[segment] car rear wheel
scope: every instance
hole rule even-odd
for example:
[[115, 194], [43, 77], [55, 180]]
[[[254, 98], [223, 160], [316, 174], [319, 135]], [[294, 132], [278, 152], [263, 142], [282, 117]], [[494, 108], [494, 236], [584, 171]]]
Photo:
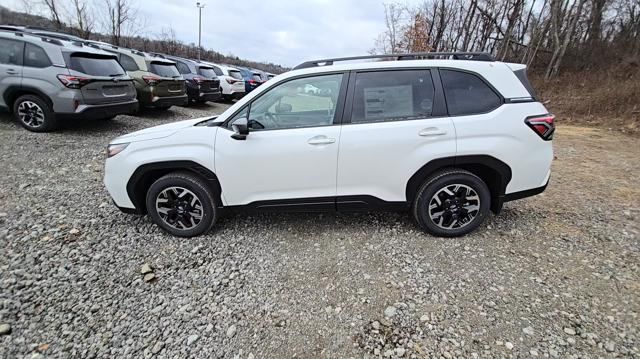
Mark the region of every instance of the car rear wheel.
[[38, 132], [44, 132], [51, 131], [57, 128], [57, 120], [49, 104], [38, 96], [32, 95], [23, 95], [14, 102], [13, 112], [15, 117], [22, 126], [29, 131]]
[[214, 193], [201, 178], [187, 172], [174, 172], [160, 178], [151, 185], [147, 193], [146, 204], [149, 215], [156, 224], [171, 234], [180, 237], [191, 237], [200, 235], [209, 231], [217, 220], [218, 216]]
[[477, 176], [465, 170], [451, 169], [436, 173], [425, 181], [418, 191], [413, 204], [413, 214], [416, 221], [421, 228], [432, 235], [444, 237], [453, 237], [462, 236], [475, 230], [480, 226], [488, 214], [490, 207], [491, 196], [487, 185]]

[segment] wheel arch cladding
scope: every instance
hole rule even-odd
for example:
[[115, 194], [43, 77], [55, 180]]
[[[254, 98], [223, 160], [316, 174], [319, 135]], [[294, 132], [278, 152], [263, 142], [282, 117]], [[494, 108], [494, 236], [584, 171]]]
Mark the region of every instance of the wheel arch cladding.
[[41, 91], [36, 88], [29, 87], [15, 86], [10, 86], [4, 91], [3, 98], [8, 108], [12, 110], [15, 102], [20, 96], [27, 95], [32, 95], [40, 97], [44, 101], [49, 105], [53, 112], [53, 103], [51, 98]]
[[127, 184], [127, 192], [130, 199], [134, 205], [137, 213], [142, 214], [147, 214], [146, 201], [146, 195], [149, 188], [155, 181], [166, 174], [178, 171], [186, 171], [194, 174], [204, 181], [214, 193], [214, 198], [217, 206], [222, 203], [220, 198], [221, 188], [217, 176], [209, 169], [193, 161], [168, 161], [164, 162], [156, 162], [142, 165], [136, 169], [130, 178]]
[[421, 184], [430, 176], [437, 171], [447, 168], [458, 168], [466, 170], [474, 174], [482, 179], [490, 190], [492, 202], [491, 210], [496, 213], [500, 211], [507, 186], [511, 179], [512, 175], [511, 168], [503, 162], [493, 157], [485, 155], [473, 155], [469, 156], [450, 157], [433, 160], [427, 163], [418, 170], [409, 180], [406, 187], [406, 196], [407, 202], [412, 203]]

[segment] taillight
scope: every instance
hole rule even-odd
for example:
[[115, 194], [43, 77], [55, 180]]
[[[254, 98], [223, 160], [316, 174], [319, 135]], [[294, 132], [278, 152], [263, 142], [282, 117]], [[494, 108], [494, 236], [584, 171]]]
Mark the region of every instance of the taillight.
[[543, 115], [541, 116], [534, 116], [528, 117], [525, 121], [526, 124], [544, 140], [548, 141], [553, 138], [553, 134], [555, 130], [555, 123], [554, 125], [555, 115]]
[[233, 84], [239, 82], [238, 80], [230, 78], [226, 78], [226, 82], [229, 84]]
[[60, 74], [56, 76], [62, 84], [66, 87], [69, 88], [78, 89], [85, 85], [89, 83], [91, 79], [86, 77], [77, 76]]
[[256, 85], [256, 81], [254, 80], [248, 80], [248, 82], [252, 85]]
[[199, 84], [207, 80], [205, 79], [207, 78], [200, 76], [194, 76], [192, 80], [197, 83]]
[[152, 76], [149, 75], [141, 77], [143, 78], [143, 80], [148, 84], [146, 85], [152, 86], [156, 85], [160, 80], [160, 78], [156, 76]]

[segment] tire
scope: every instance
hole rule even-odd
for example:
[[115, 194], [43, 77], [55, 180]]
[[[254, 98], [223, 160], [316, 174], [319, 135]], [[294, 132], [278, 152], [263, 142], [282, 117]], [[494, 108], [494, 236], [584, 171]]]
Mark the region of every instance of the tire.
[[112, 115], [114, 116], [111, 116], [99, 118], [99, 120], [104, 121], [109, 121], [114, 119], [118, 116], [116, 115]]
[[52, 110], [51, 106], [41, 98], [35, 95], [22, 95], [13, 103], [13, 112], [16, 119], [25, 129], [34, 132], [48, 132], [54, 130], [58, 127], [58, 122], [55, 115]]
[[194, 237], [208, 232], [217, 221], [219, 213], [217, 207], [214, 193], [201, 178], [188, 172], [173, 172], [162, 177], [153, 183], [147, 191], [146, 204], [149, 215], [157, 225], [172, 235], [180, 237]]
[[161, 106], [156, 106], [157, 109], [165, 111], [166, 110], [170, 109], [173, 106], [171, 105], [159, 105]]
[[426, 180], [417, 192], [412, 208], [412, 213], [419, 227], [430, 234], [441, 237], [456, 237], [465, 235], [477, 229], [488, 215], [491, 203], [491, 195], [489, 189], [482, 179], [468, 171], [457, 169], [448, 169], [436, 173]]

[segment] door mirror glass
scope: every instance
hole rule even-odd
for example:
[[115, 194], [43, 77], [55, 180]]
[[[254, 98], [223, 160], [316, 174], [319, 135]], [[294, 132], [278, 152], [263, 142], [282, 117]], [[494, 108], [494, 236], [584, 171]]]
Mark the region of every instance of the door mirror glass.
[[233, 121], [232, 126], [234, 133], [231, 137], [234, 139], [239, 140], [246, 140], [247, 135], [249, 134], [248, 121], [246, 117], [242, 117]]

